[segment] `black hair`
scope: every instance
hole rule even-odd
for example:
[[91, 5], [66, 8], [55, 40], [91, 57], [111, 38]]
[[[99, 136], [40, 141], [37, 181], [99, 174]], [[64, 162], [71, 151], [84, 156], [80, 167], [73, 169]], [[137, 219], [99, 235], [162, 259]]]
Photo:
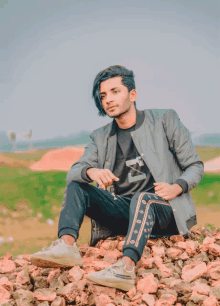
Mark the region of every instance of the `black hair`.
[[[123, 66], [119, 65], [113, 65], [99, 72], [96, 77], [94, 81], [93, 86], [92, 97], [94, 98], [96, 106], [97, 107], [99, 111], [98, 115], [103, 117], [107, 115], [104, 109], [103, 108], [100, 96], [100, 86], [101, 82], [105, 81], [111, 78], [118, 77], [122, 77], [121, 83], [125, 86], [126, 86], [129, 92], [133, 89], [135, 89], [135, 84], [133, 71], [128, 69]], [[135, 109], [136, 107], [136, 100], [134, 103]]]

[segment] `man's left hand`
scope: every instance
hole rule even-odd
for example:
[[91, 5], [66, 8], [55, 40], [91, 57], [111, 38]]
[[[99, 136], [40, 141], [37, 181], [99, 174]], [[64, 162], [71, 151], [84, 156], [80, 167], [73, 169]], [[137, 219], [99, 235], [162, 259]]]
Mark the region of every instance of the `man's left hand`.
[[163, 198], [163, 199], [168, 201], [173, 199], [177, 196], [182, 192], [182, 188], [177, 184], [170, 185], [170, 184], [163, 182], [157, 182], [159, 183], [154, 183], [155, 194], [158, 195]]

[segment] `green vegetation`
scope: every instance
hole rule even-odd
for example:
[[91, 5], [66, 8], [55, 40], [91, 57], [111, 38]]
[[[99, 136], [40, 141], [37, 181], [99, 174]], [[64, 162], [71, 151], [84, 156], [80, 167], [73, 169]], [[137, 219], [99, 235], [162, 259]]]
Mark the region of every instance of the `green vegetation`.
[[34, 172], [28, 169], [24, 168], [11, 168], [6, 166], [0, 168], [0, 205], [5, 205], [11, 210], [17, 209], [17, 204], [19, 208], [19, 203], [23, 201], [28, 202], [29, 208], [33, 210], [34, 217], [37, 213], [41, 212], [44, 217], [44, 219], [53, 218], [54, 214], [52, 207], [56, 206], [60, 207], [62, 204], [66, 182], [66, 172], [49, 171], [41, 172]]
[[[44, 219], [53, 218], [54, 214], [52, 207], [54, 206], [61, 207], [66, 183], [66, 172], [56, 171], [34, 172], [25, 167], [21, 168], [12, 168], [5, 166], [0, 167], [0, 205], [6, 205], [12, 212], [20, 202], [27, 201], [30, 209], [33, 209], [35, 215], [39, 212], [43, 214]], [[208, 206], [212, 204], [220, 205], [220, 192], [219, 188], [220, 182], [220, 175], [216, 174], [208, 174], [206, 172], [203, 178], [196, 188], [191, 191], [191, 193], [195, 206]], [[20, 160], [27, 161], [28, 164], [40, 160], [43, 155], [51, 149], [45, 150], [38, 150], [30, 152], [16, 153], [4, 153], [4, 155], [12, 158], [15, 160]], [[220, 155], [220, 148], [205, 147], [196, 147], [197, 151], [200, 157], [203, 161], [214, 157]]]
[[217, 204], [220, 208], [220, 188], [219, 190], [220, 182], [220, 175], [216, 174], [205, 173], [203, 178], [200, 182], [195, 188], [191, 190], [191, 195], [193, 199], [195, 206], [208, 206], [212, 204]]
[[205, 227], [207, 228], [208, 226], [212, 231], [216, 229], [214, 225], [212, 224], [206, 223]]
[[[34, 216], [41, 212], [43, 216], [42, 221], [46, 221], [48, 218], [53, 219], [55, 215], [55, 212], [52, 206], [61, 207], [63, 200], [64, 192], [66, 184], [66, 172], [56, 171], [34, 172], [26, 168], [11, 168], [6, 166], [0, 168], [0, 205], [5, 205], [12, 211], [18, 208], [20, 203], [23, 201], [28, 202], [28, 208], [33, 210], [32, 216]], [[215, 204], [219, 207], [220, 199], [220, 192], [219, 188], [220, 182], [220, 176], [212, 174], [205, 174], [202, 180], [197, 187], [192, 190], [191, 193], [195, 206], [207, 206]]]
[[204, 236], [201, 236], [199, 242], [201, 245], [203, 242]]

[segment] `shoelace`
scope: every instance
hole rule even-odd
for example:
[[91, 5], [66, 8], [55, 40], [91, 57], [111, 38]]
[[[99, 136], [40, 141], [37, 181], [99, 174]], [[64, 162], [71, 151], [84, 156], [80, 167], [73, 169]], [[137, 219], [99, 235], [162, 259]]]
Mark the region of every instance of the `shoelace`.
[[60, 243], [61, 241], [62, 240], [58, 239], [57, 240], [52, 242], [50, 246], [45, 246], [47, 247], [42, 248], [42, 251], [45, 251], [49, 250], [54, 246]]
[[111, 266], [105, 269], [105, 274], [109, 272], [111, 272], [112, 276], [113, 274], [113, 268], [117, 268], [115, 269], [119, 268], [119, 267], [121, 264], [120, 260], [119, 262], [118, 262], [115, 264], [114, 264]]

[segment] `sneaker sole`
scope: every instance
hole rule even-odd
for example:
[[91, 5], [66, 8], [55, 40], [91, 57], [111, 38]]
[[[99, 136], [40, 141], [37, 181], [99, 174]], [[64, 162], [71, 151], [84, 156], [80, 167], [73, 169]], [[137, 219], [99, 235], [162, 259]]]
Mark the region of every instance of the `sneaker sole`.
[[87, 279], [96, 283], [104, 286], [111, 287], [123, 290], [124, 291], [128, 291], [134, 287], [135, 287], [135, 281], [129, 281], [131, 282], [126, 284], [119, 281], [115, 282], [114, 282], [98, 279], [96, 279], [91, 276], [86, 275], [88, 276], [86, 276]]
[[72, 259], [63, 259], [65, 258], [59, 259], [51, 259], [39, 257], [34, 257], [34, 256], [30, 258], [30, 262], [34, 265], [40, 267], [72, 267], [76, 265], [81, 266], [79, 267], [84, 267], [82, 260]]

